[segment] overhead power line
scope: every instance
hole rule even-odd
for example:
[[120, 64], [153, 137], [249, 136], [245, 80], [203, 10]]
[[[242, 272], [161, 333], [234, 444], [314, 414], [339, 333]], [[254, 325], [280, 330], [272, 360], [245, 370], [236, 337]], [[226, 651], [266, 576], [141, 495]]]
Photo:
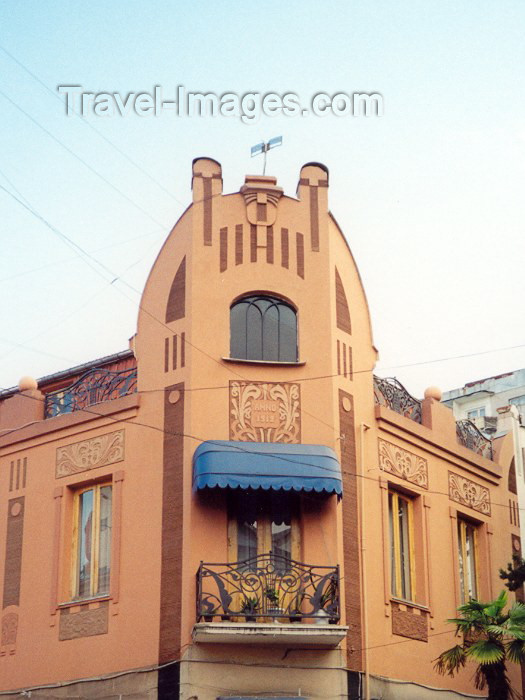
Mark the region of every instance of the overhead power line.
[[38, 127], [72, 156], [80, 162], [91, 172], [117, 193], [136, 209], [140, 211], [146, 216], [164, 230], [166, 226], [160, 222], [133, 199], [126, 194], [86, 161], [39, 122], [4, 92], [0, 89], [0, 95], [27, 118]]
[[[71, 108], [75, 115], [80, 118], [82, 122], [131, 164], [141, 172], [159, 188], [172, 199], [184, 207], [185, 205], [166, 188], [152, 175], [126, 153], [111, 140], [102, 133], [80, 114]], [[51, 95], [62, 103], [62, 99], [59, 94], [53, 90], [47, 85], [32, 71], [24, 64], [4, 47], [0, 44], [0, 50], [6, 55], [39, 84]]]

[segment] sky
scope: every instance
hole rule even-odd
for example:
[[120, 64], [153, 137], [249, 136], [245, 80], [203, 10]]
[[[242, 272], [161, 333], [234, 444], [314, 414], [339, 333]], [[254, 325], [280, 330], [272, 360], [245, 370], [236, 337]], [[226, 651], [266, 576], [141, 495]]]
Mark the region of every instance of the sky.
[[[525, 172], [525, 5], [522, 1], [330, 2], [210, 2], [62, 1], [2, 0], [0, 8], [0, 388], [12, 387], [23, 374], [38, 377], [125, 349], [135, 331], [140, 294], [153, 261], [170, 229], [191, 200], [191, 161], [198, 156], [209, 156], [222, 163], [225, 193], [239, 190], [246, 173], [261, 173], [262, 159], [250, 159], [250, 146], [282, 134], [283, 146], [268, 153], [267, 174], [275, 175], [287, 194], [294, 196], [301, 165], [312, 160], [324, 163], [330, 170], [329, 206], [345, 234], [362, 276], [371, 311], [374, 340], [381, 356], [375, 371], [382, 376], [395, 376], [418, 398], [430, 384], [448, 390], [477, 379], [525, 367], [525, 278], [524, 272]], [[185, 116], [166, 109], [157, 115], [68, 115], [58, 85], [80, 85], [86, 92], [141, 93], [161, 86], [165, 100], [174, 97], [178, 85], [188, 92], [297, 94], [304, 105], [317, 93], [380, 93], [385, 108], [381, 117], [263, 115], [247, 122], [232, 116]]]

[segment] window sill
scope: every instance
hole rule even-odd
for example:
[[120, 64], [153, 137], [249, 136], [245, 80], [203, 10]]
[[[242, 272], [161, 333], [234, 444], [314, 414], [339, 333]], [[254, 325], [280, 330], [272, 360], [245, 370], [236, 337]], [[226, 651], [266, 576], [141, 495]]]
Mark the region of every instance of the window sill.
[[78, 599], [60, 603], [58, 603], [57, 608], [62, 609], [81, 606], [87, 605], [92, 603], [96, 603], [111, 600], [112, 597], [109, 593], [104, 595], [97, 596], [86, 598]]
[[411, 601], [406, 600], [399, 598], [391, 597], [389, 602], [393, 603], [406, 606], [408, 608], [415, 608], [420, 610], [426, 612], [430, 613], [430, 609], [428, 606]]
[[275, 361], [253, 360], [239, 358], [225, 357], [221, 357], [222, 360], [226, 362], [256, 365], [279, 366], [304, 366], [306, 363], [306, 361]]

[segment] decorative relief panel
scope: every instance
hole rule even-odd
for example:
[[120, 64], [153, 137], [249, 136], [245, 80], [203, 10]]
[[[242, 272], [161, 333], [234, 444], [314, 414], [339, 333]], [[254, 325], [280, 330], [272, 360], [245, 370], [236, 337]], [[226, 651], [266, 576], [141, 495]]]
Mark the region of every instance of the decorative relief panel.
[[479, 484], [457, 474], [449, 471], [449, 495], [450, 499], [460, 504], [471, 508], [485, 515], [491, 515], [490, 496], [489, 489]]
[[298, 383], [265, 383], [230, 381], [230, 439], [241, 441], [296, 443], [301, 443], [300, 388]]
[[426, 460], [393, 444], [379, 438], [379, 464], [381, 469], [407, 481], [418, 485], [423, 488], [428, 489], [428, 465]]
[[401, 610], [398, 604], [392, 602], [392, 632], [393, 634], [421, 641], [428, 642], [428, 628], [427, 613], [421, 610], [419, 615], [414, 609], [407, 606], [407, 610]]
[[119, 462], [124, 459], [124, 429], [58, 448], [56, 455], [56, 477], [58, 478]]
[[86, 607], [78, 612], [72, 612], [68, 609], [61, 610], [60, 614], [59, 637], [60, 641], [75, 639], [77, 638], [105, 634], [108, 632], [108, 602], [102, 602], [99, 607], [90, 609]]
[[18, 614], [14, 612], [9, 612], [3, 615], [1, 625], [1, 647], [12, 645], [16, 643], [18, 624]]

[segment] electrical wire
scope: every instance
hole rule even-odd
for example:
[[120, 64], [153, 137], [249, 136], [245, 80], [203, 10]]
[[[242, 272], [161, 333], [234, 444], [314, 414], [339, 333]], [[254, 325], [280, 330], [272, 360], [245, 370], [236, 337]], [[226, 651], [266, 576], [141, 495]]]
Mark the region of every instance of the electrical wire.
[[[56, 227], [49, 222], [28, 203], [26, 203], [17, 197], [4, 186], [0, 185], [1, 189], [11, 197], [67, 244], [78, 252], [79, 256], [88, 264], [87, 258], [104, 270], [111, 277], [111, 284], [117, 281], [122, 281], [132, 291], [140, 295], [140, 291], [122, 279], [122, 274], [118, 276], [109, 268]], [[511, 346], [474, 352], [460, 355], [456, 355], [381, 368], [378, 371], [386, 371], [430, 364], [457, 359], [462, 359], [491, 353], [523, 348], [525, 343]], [[171, 328], [146, 309], [140, 302], [137, 307], [172, 333]], [[304, 382], [318, 379], [331, 378], [342, 375], [335, 373], [326, 375], [297, 379], [296, 381]], [[196, 346], [185, 338], [185, 342], [214, 361], [220, 366], [224, 367], [223, 363]], [[352, 375], [372, 372], [374, 368], [352, 371]], [[220, 388], [228, 388], [225, 386], [186, 389], [193, 391]], [[246, 381], [247, 379], [227, 366], [226, 369]], [[135, 302], [124, 294], [127, 299], [133, 303]], [[94, 270], [98, 272], [96, 268], [90, 265]], [[107, 277], [103, 277], [107, 282]], [[122, 290], [118, 291], [123, 294]]]
[[[97, 268], [90, 264], [88, 260], [91, 260], [111, 276], [115, 275], [105, 264], [101, 262], [77, 244], [70, 238], [52, 225], [32, 207], [24, 202], [0, 184], [0, 188], [43, 223], [54, 233], [84, 256], [86, 256], [81, 258], [96, 271], [98, 272]], [[223, 363], [185, 338], [185, 342], [195, 349], [203, 354], [220, 366], [224, 367]], [[172, 329], [144, 307], [142, 303], [138, 303], [138, 307], [145, 313], [168, 330], [171, 332]], [[310, 412], [303, 410], [304, 413], [324, 424], [335, 431], [335, 427]], [[237, 372], [230, 367], [226, 366], [227, 371], [239, 377], [244, 381], [248, 379]], [[124, 280], [120, 280], [133, 291], [140, 295], [138, 290]], [[415, 366], [422, 363], [410, 363], [399, 367]], [[130, 301], [134, 303], [121, 289], [117, 290], [126, 297]], [[115, 282], [121, 277], [115, 277], [110, 282], [111, 286]], [[455, 359], [468, 356], [464, 355], [455, 357]], [[483, 354], [491, 351], [483, 351], [477, 354]], [[441, 360], [434, 360], [427, 363], [443, 361]], [[514, 348], [523, 346], [513, 346]]]
[[136, 209], [142, 213], [161, 228], [165, 230], [167, 227], [150, 214], [133, 199], [124, 193], [120, 188], [115, 185], [74, 151], [70, 148], [26, 111], [15, 101], [7, 95], [4, 91], [0, 90], [0, 95], [38, 127], [65, 150], [76, 159], [83, 164], [86, 168], [100, 179], [123, 198]]
[[[172, 199], [184, 207], [186, 206], [166, 188], [153, 176], [127, 154], [110, 139], [104, 135], [72, 107], [69, 107], [74, 114], [81, 119], [82, 123], [86, 125], [104, 141], [142, 173], [159, 188]], [[54, 91], [33, 72], [17, 58], [4, 47], [0, 44], [0, 50], [25, 71], [31, 77], [38, 83], [51, 95], [63, 104], [61, 96]]]
[[[200, 444], [204, 442], [212, 445], [216, 444], [221, 445], [223, 441], [211, 440], [198, 436], [183, 432], [167, 430], [161, 427], [129, 419], [123, 419], [103, 414], [83, 407], [83, 412], [117, 423], [124, 422], [128, 425], [133, 425], [150, 429], [169, 437], [184, 437], [195, 441]], [[333, 474], [333, 470], [328, 467], [297, 459], [290, 459], [283, 455], [275, 454], [271, 456], [280, 461], [296, 465], [311, 467]], [[250, 442], [232, 445], [232, 449], [250, 455], [262, 455], [261, 450], [249, 449]], [[379, 478], [374, 477], [347, 470], [341, 469], [341, 473], [356, 479], [360, 478], [380, 484]], [[430, 494], [441, 495], [449, 498], [449, 492], [430, 489], [422, 489], [418, 495]], [[0, 439], [27, 426], [28, 425], [0, 431]], [[25, 398], [36, 401], [45, 402], [44, 398], [35, 397], [27, 394], [21, 394]], [[491, 501], [491, 505], [509, 508], [509, 504]], [[366, 469], [380, 469], [380, 466]], [[525, 511], [525, 506], [517, 509]], [[34, 421], [38, 423], [42, 421]]]

